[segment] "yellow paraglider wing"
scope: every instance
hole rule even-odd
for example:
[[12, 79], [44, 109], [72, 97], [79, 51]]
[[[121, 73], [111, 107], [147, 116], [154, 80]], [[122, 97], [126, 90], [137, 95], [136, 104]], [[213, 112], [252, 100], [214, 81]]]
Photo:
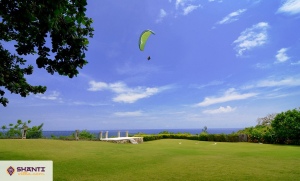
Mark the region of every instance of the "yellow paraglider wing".
[[142, 52], [143, 51], [146, 43], [148, 39], [151, 34], [156, 34], [152, 31], [150, 30], [146, 30], [142, 32], [140, 36], [139, 43], [139, 48]]

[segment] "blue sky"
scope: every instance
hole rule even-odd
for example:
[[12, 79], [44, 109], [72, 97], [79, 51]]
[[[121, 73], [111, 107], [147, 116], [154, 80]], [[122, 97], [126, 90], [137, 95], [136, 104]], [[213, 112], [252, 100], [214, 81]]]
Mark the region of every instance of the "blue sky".
[[[90, 40], [89, 49], [86, 53], [89, 64], [82, 69], [78, 77], [71, 79], [57, 75], [46, 74], [46, 70], [35, 68], [33, 76], [28, 76], [28, 81], [35, 85], [47, 85], [47, 93], [38, 95], [31, 95], [25, 98], [6, 92], [10, 102], [7, 107], [0, 107], [1, 116], [0, 124], [15, 123], [17, 119], [32, 120], [32, 125], [44, 123], [44, 130], [67, 130], [84, 129], [93, 130], [116, 129], [146, 129], [159, 128], [163, 129], [180, 128], [240, 128], [256, 125], [257, 118], [299, 107], [300, 89], [300, 0], [279, 1], [259, 0], [242, 0], [236, 1], [220, 0], [133, 0], [125, 2], [121, 0], [102, 0], [100, 1], [88, 1], [87, 15], [93, 19], [94, 37]], [[150, 29], [156, 33], [150, 36], [143, 52], [138, 49], [139, 34], [146, 29]], [[27, 57], [30, 63], [34, 63], [36, 57]], [[151, 61], [146, 59], [151, 55]]]

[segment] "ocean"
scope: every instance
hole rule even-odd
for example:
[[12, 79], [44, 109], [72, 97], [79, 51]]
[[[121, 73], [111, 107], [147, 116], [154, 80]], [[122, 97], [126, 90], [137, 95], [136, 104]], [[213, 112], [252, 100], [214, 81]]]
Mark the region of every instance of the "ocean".
[[[199, 134], [202, 132], [202, 128], [198, 128], [200, 129], [137, 129], [119, 130], [86, 130], [89, 132], [96, 135], [96, 137], [100, 137], [99, 136], [100, 131], [102, 131], [103, 136], [105, 136], [106, 131], [108, 131], [108, 137], [115, 137], [118, 135], [118, 131], [120, 131], [120, 135], [121, 137], [125, 136], [127, 130], [129, 135], [132, 135], [140, 133], [151, 134], [157, 134], [161, 132], [166, 131], [173, 133], [182, 133]], [[219, 134], [223, 133], [225, 134], [229, 134], [233, 132], [238, 132], [236, 131], [244, 129], [242, 128], [208, 128], [207, 131], [210, 134]], [[43, 131], [43, 136], [49, 139], [52, 135], [57, 137], [62, 136], [68, 136], [72, 135], [75, 131]]]

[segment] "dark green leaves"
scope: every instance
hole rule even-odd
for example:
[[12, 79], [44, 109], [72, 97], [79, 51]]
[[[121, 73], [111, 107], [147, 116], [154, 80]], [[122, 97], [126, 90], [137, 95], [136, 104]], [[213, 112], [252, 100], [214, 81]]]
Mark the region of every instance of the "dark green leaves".
[[296, 140], [300, 141], [300, 109], [292, 109], [294, 110], [289, 110], [285, 112], [283, 112], [277, 115], [276, 116], [274, 120], [271, 124], [275, 132], [279, 142], [283, 143], [287, 143], [290, 141]]
[[27, 0], [0, 0], [0, 41], [13, 41], [17, 43], [14, 46], [18, 55], [14, 55], [9, 52], [0, 44], [0, 103], [6, 107], [8, 100], [3, 96], [5, 92], [1, 87], [3, 87], [11, 92], [25, 97], [31, 93], [44, 93], [47, 87], [29, 85], [23, 75], [31, 75], [34, 67], [30, 65], [24, 68], [21, 65], [26, 65], [26, 60], [20, 57], [19, 55], [37, 54], [36, 65], [40, 68], [46, 69], [48, 73], [53, 74], [56, 72], [61, 75], [67, 76], [71, 78], [78, 74], [78, 68], [81, 68], [88, 63], [84, 56], [88, 46], [88, 38], [93, 36], [93, 28], [91, 27], [92, 19], [86, 17], [85, 14], [87, 4], [86, 0], [44, 0], [46, 1], [34, 0], [29, 1]]

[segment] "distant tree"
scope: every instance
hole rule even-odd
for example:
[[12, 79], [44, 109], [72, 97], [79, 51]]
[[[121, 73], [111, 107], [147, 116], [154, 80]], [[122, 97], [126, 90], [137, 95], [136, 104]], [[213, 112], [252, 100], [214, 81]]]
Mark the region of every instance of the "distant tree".
[[4, 124], [2, 127], [3, 131], [4, 129], [8, 129], [4, 134], [6, 138], [10, 138], [21, 137], [22, 135], [21, 130], [26, 127], [27, 129], [27, 133], [26, 138], [42, 138], [42, 132], [43, 122], [42, 124], [38, 126], [34, 126], [31, 128], [27, 125], [31, 123], [31, 120], [29, 120], [26, 122], [22, 122], [21, 120], [17, 120], [17, 123], [15, 124], [9, 124], [9, 127], [6, 127]]
[[[12, 93], [25, 97], [31, 93], [35, 94], [39, 93], [43, 93], [47, 90], [45, 86], [33, 86], [28, 83], [25, 76], [33, 74], [33, 66], [27, 63], [24, 57], [29, 54], [33, 55], [37, 55], [36, 63], [38, 68], [42, 68], [46, 69], [48, 73], [54, 74], [56, 72], [60, 75], [67, 76], [71, 78], [78, 74], [78, 68], [82, 68], [87, 62], [84, 55], [88, 45], [88, 37], [92, 37], [93, 28], [91, 27], [92, 19], [85, 16], [87, 2], [85, 0], [2, 0], [0, 2], [0, 93], [0, 104], [6, 107], [9, 101], [4, 95], [6, 89]], [[14, 44], [17, 55], [9, 51], [3, 46], [2, 42], [10, 42]]]
[[[27, 123], [25, 121], [24, 124], [21, 120], [17, 120], [17, 123], [16, 124], [10, 123], [7, 128], [4, 124], [2, 127], [3, 130], [3, 128], [5, 129], [9, 129], [5, 132], [5, 136], [8, 138], [21, 137], [21, 129], [25, 126], [26, 126]], [[29, 119], [28, 123], [29, 125], [29, 121], [30, 121]]]
[[247, 127], [242, 130], [240, 130], [236, 133], [241, 134], [246, 134], [248, 137], [248, 141], [251, 142], [257, 142], [270, 143], [274, 143], [274, 132], [271, 125], [276, 115], [276, 113], [271, 113], [273, 114], [268, 114], [267, 116], [260, 118], [257, 119], [257, 125], [254, 127]]
[[275, 113], [271, 113], [273, 114], [268, 114], [268, 115], [262, 118], [258, 118], [257, 121], [258, 124], [256, 125], [267, 126], [271, 126], [271, 124], [277, 114]]
[[7, 129], [5, 125], [1, 127], [2, 131], [1, 133], [0, 131], [0, 137], [3, 137], [4, 134], [6, 129]]
[[162, 131], [157, 134], [173, 134], [173, 133], [166, 130]]
[[294, 110], [289, 110], [276, 115], [275, 119], [272, 121], [271, 125], [279, 142], [282, 143], [296, 142], [300, 144], [300, 109], [292, 109]]
[[86, 130], [84, 130], [79, 133], [79, 138], [82, 139], [94, 139], [97, 137], [95, 135]]
[[202, 130], [203, 133], [208, 133], [207, 128], [208, 130], [207, 126], [204, 126], [204, 128]]
[[30, 138], [42, 138], [43, 136], [42, 132], [43, 122], [42, 124], [38, 126], [34, 126], [30, 128], [29, 127], [27, 133], [26, 138], [32, 139]]
[[4, 132], [6, 128], [7, 129], [8, 128], [4, 125], [1, 127]]

